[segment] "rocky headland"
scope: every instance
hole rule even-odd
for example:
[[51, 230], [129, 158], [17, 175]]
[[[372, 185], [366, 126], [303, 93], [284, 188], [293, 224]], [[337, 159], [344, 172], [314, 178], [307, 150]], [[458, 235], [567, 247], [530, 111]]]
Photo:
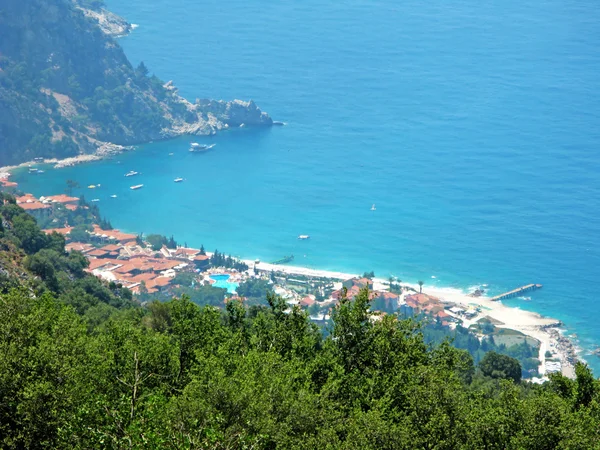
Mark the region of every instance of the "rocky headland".
[[102, 7], [87, 5], [79, 0], [74, 0], [76, 7], [87, 17], [97, 21], [98, 25], [103, 32], [108, 35], [114, 37], [121, 37], [130, 33], [133, 28], [132, 24], [120, 16]]
[[105, 9], [101, 1], [77, 0], [54, 0], [51, 5], [45, 0], [4, 0], [3, 5], [4, 14], [0, 17], [0, 110], [5, 112], [0, 116], [0, 166], [13, 165], [42, 158], [46, 160], [89, 160], [89, 155], [102, 156], [126, 149], [133, 145], [184, 135], [210, 135], [229, 128], [247, 126], [272, 126], [274, 121], [252, 101], [234, 100], [229, 101], [204, 99], [191, 102], [179, 95], [173, 82], [164, 82], [150, 72], [143, 62], [134, 68], [115, 39], [132, 31], [132, 24]]

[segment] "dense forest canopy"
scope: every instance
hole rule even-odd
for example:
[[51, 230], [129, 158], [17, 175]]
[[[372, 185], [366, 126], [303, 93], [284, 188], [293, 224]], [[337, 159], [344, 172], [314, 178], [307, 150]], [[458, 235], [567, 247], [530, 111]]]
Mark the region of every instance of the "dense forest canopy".
[[455, 348], [446, 341], [433, 345], [425, 342], [418, 322], [372, 312], [367, 289], [352, 301], [344, 299], [332, 310], [332, 321], [326, 337], [297, 306], [290, 310], [282, 299], [268, 292], [265, 305], [246, 306], [238, 301], [229, 301], [224, 309], [195, 305], [186, 297], [139, 305], [118, 284], [102, 282], [84, 271], [88, 261], [78, 252], [66, 253], [62, 236], [42, 233], [34, 219], [18, 207], [10, 195], [2, 194], [0, 241], [1, 248], [0, 323], [0, 447], [9, 448], [231, 448], [578, 449], [600, 448], [600, 384], [584, 364], [577, 364], [575, 381], [554, 373], [543, 386], [521, 381], [519, 363], [511, 357], [489, 351], [477, 365], [467, 351]]

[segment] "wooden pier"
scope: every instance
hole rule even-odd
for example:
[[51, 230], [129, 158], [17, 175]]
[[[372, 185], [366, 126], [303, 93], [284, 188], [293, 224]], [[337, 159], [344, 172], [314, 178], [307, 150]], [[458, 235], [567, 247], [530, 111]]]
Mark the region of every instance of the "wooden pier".
[[496, 296], [491, 298], [492, 301], [497, 301], [509, 298], [518, 296], [528, 291], [536, 290], [542, 288], [542, 284], [528, 284], [530, 285], [523, 286], [516, 289]]

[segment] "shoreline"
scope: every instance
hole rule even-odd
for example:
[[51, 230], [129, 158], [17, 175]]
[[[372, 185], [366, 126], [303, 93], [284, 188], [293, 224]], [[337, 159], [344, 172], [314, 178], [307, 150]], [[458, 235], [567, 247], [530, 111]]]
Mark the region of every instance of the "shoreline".
[[[483, 312], [472, 320], [461, 318], [464, 326], [468, 328], [471, 324], [484, 317], [488, 317], [497, 322], [496, 327], [515, 330], [540, 342], [540, 346], [538, 358], [540, 362], [539, 370], [540, 376], [546, 376], [546, 351], [550, 350], [555, 355], [554, 360], [560, 359], [562, 374], [570, 378], [575, 378], [573, 360], [578, 359], [575, 346], [563, 333], [562, 322], [556, 319], [544, 317], [537, 313], [516, 307], [509, 307], [498, 301], [492, 301], [488, 296], [472, 297], [463, 291], [454, 288], [424, 287], [423, 293], [440, 299], [441, 303], [460, 305], [466, 307], [472, 306], [481, 308]], [[257, 270], [279, 272], [289, 275], [300, 275], [318, 278], [327, 278], [341, 281], [355, 277], [360, 277], [360, 274], [306, 268], [298, 266], [277, 265], [261, 262], [256, 265]], [[388, 281], [380, 278], [373, 278], [374, 285], [373, 290], [388, 290]], [[419, 291], [418, 284], [402, 283], [402, 285]], [[255, 261], [249, 260], [241, 260], [251, 267], [255, 266]]]
[[128, 151], [134, 150], [136, 146], [123, 146], [116, 144], [106, 143], [99, 147], [96, 152], [89, 154], [82, 154], [61, 159], [57, 158], [46, 158], [42, 160], [37, 160], [27, 161], [14, 165], [0, 167], [0, 179], [8, 179], [14, 170], [20, 169], [33, 166], [40, 164], [53, 164], [54, 169], [69, 167], [80, 164], [103, 160], [109, 157]]
[[[546, 376], [546, 351], [550, 350], [554, 354], [553, 361], [560, 360], [563, 375], [574, 378], [574, 360], [578, 359], [579, 350], [570, 339], [563, 334], [564, 328], [559, 320], [544, 317], [537, 313], [516, 307], [508, 307], [500, 302], [492, 301], [487, 296], [473, 297], [464, 291], [456, 288], [431, 287], [425, 286], [423, 293], [436, 297], [443, 303], [457, 305], [465, 307], [477, 307], [482, 309], [481, 313], [473, 320], [460, 319], [467, 328], [473, 323], [486, 316], [498, 323], [496, 327], [515, 330], [540, 342], [540, 348], [538, 358], [540, 362], [539, 371], [541, 376]], [[8, 179], [14, 170], [37, 164], [54, 164], [54, 168], [62, 168], [84, 163], [102, 160], [119, 153], [134, 149], [133, 145], [128, 147], [112, 145], [105, 145], [94, 154], [80, 155], [63, 159], [46, 159], [42, 161], [31, 161], [12, 166], [0, 167], [0, 179]], [[360, 276], [359, 274], [329, 270], [313, 269], [306, 267], [287, 265], [278, 265], [261, 262], [255, 266], [259, 270], [269, 272], [280, 272], [289, 275], [300, 275], [318, 278], [326, 278], [341, 281]], [[388, 281], [381, 278], [374, 278], [374, 289], [384, 291], [388, 290]], [[417, 284], [402, 283], [418, 292], [419, 288]], [[255, 260], [241, 259], [251, 267], [255, 265]]]
[[[25, 161], [14, 165], [0, 166], [0, 180], [9, 178], [14, 170], [32, 166], [39, 164], [53, 164], [53, 169], [58, 169], [86, 163], [99, 161], [130, 151], [134, 151], [140, 146], [158, 142], [170, 141], [185, 136], [199, 136], [204, 137], [227, 131], [233, 131], [236, 129], [225, 124], [223, 128], [213, 132], [201, 133], [186, 129], [174, 130], [173, 135], [166, 135], [153, 140], [139, 142], [129, 145], [121, 145], [108, 142], [104, 142], [99, 145], [94, 153], [85, 154], [64, 158], [45, 158], [41, 161], [37, 160]], [[276, 126], [282, 126], [286, 123], [274, 121], [272, 125], [259, 125], [251, 127]]]

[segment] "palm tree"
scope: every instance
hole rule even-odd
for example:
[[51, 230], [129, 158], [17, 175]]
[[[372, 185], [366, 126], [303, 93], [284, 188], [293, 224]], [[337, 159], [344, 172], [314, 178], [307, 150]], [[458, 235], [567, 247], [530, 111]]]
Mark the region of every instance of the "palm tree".
[[422, 287], [424, 283], [423, 281], [418, 281], [418, 282], [420, 289], [420, 293], [422, 293]]

